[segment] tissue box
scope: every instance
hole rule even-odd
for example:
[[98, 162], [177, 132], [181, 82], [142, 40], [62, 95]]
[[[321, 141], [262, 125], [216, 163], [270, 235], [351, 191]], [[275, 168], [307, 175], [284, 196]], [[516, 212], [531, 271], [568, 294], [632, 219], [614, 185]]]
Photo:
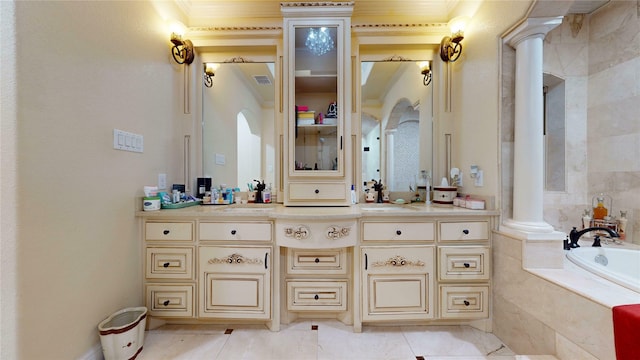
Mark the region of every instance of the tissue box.
[[466, 200], [465, 202], [464, 200], [465, 206], [468, 209], [480, 210], [484, 210], [485, 208], [485, 202], [482, 200]]

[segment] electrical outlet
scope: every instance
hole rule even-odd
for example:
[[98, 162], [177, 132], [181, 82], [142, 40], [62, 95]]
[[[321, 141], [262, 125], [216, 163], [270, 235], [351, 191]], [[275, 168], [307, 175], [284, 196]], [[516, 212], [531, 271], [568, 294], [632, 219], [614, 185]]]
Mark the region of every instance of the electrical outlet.
[[474, 179], [474, 182], [475, 186], [480, 187], [484, 186], [483, 185], [483, 170], [478, 170]]
[[166, 188], [167, 181], [166, 174], [162, 173], [160, 174], [158, 174], [158, 181], [157, 183], [158, 189], [163, 190], [167, 189]]

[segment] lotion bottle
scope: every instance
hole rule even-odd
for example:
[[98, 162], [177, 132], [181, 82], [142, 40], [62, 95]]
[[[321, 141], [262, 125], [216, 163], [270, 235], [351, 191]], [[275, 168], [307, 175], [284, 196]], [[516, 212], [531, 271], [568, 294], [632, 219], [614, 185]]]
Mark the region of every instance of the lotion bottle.
[[627, 224], [626, 211], [620, 211], [620, 218], [618, 221], [619, 225], [618, 226], [618, 231], [620, 238], [620, 240], [625, 240], [626, 238], [626, 228]]
[[357, 197], [355, 189], [355, 187], [352, 183], [351, 188], [351, 204], [356, 204], [357, 202]]

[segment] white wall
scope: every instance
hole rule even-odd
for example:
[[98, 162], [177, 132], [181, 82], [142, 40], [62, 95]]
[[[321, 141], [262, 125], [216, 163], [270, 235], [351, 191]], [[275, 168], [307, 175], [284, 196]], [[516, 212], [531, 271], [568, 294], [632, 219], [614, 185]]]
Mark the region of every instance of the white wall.
[[[2, 121], [16, 124], [16, 133], [2, 133], [2, 139], [16, 144], [16, 158], [7, 164], [3, 158], [2, 190], [15, 190], [16, 204], [6, 218], [3, 210], [2, 257], [15, 261], [16, 287], [7, 288], [3, 277], [2, 358], [41, 359], [73, 359], [89, 352], [99, 343], [97, 324], [111, 313], [124, 307], [142, 305], [140, 235], [135, 213], [143, 185], [156, 184], [158, 172], [167, 173], [169, 184], [181, 176], [183, 122], [191, 118], [182, 114], [182, 68], [170, 60], [167, 27], [149, 2], [15, 2], [17, 47], [6, 47], [6, 27], [4, 10], [13, 5], [3, 3], [3, 50], [3, 83], [4, 91], [5, 65], [15, 59], [16, 69], [12, 76], [18, 86], [2, 96], [15, 96], [8, 105], [16, 111]], [[114, 128], [144, 135], [144, 154], [112, 150], [112, 133]], [[5, 308], [5, 299], [16, 300], [15, 309]], [[16, 180], [15, 189], [7, 189], [14, 175]], [[5, 229], [16, 229], [14, 235]]]

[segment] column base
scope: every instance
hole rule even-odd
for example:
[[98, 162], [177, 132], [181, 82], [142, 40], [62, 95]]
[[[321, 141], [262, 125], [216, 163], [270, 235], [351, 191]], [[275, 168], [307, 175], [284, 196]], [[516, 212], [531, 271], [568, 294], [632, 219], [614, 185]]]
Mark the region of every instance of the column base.
[[[563, 232], [555, 231], [552, 226], [546, 223], [520, 222], [509, 219], [500, 227], [500, 231], [522, 241], [522, 264], [523, 268], [547, 268], [558, 269], [564, 267], [564, 262], [565, 252], [563, 248], [563, 240], [566, 238], [567, 234]], [[537, 231], [530, 231], [534, 229]]]
[[555, 231], [553, 227], [549, 224], [545, 222], [535, 222], [517, 221], [512, 219], [508, 219], [504, 222], [504, 226], [515, 230], [524, 232], [529, 233], [551, 233]]

